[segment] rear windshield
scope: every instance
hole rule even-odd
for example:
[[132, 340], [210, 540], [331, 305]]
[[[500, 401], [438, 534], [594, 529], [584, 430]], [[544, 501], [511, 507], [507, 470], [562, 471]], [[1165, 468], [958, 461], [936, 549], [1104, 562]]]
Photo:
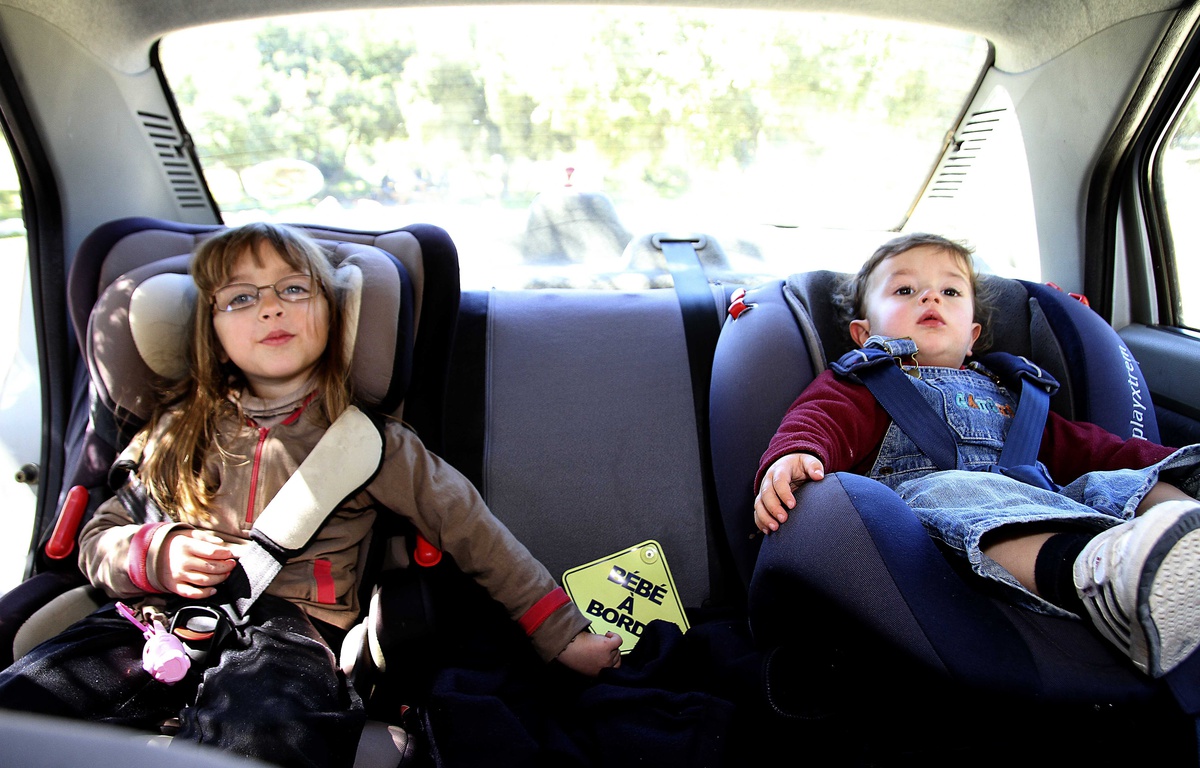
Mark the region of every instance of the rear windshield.
[[706, 233], [722, 252], [710, 277], [741, 282], [795, 271], [794, 231], [803, 230], [811, 247], [856, 254], [854, 263], [821, 265], [853, 270], [885, 232], [899, 228], [922, 190], [988, 59], [982, 39], [946, 30], [841, 17], [737, 10], [610, 8], [588, 6], [418, 9], [310, 15], [212, 26], [172, 34], [160, 46], [161, 62], [226, 223], [265, 219], [377, 230], [423, 221], [444, 227], [458, 245], [466, 289], [543, 287], [638, 288], [660, 284], [657, 266], [634, 253], [649, 232]]

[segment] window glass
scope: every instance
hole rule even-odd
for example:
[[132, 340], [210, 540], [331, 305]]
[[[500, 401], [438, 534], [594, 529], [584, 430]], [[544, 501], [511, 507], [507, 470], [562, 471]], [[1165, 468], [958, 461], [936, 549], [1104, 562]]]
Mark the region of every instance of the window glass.
[[1195, 215], [1196, 200], [1200, 198], [1200, 101], [1194, 93], [1169, 133], [1159, 153], [1160, 188], [1168, 225], [1167, 232], [1174, 257], [1179, 301], [1177, 322], [1186, 327], [1200, 329], [1200, 218]]
[[9, 279], [0, 282], [0, 390], [0, 508], [3, 512], [3, 534], [0, 538], [0, 595], [22, 581], [33, 529], [37, 498], [34, 486], [18, 481], [18, 472], [27, 465], [36, 466], [40, 459], [41, 418], [39, 373], [28, 264], [28, 250], [23, 221], [20, 186], [8, 144], [0, 139], [0, 265]]
[[[301, 16], [188, 30], [163, 40], [161, 61], [227, 224], [263, 217], [378, 230], [423, 220], [446, 228], [459, 246], [464, 287], [555, 285], [593, 287], [637, 285], [613, 276], [642, 269], [625, 249], [634, 236], [660, 231], [708, 233], [722, 245], [728, 275], [783, 274], [805, 268], [837, 267], [819, 247], [798, 255], [795, 231], [820, 233], [805, 242], [876, 242], [901, 224], [922, 189], [987, 59], [987, 45], [977, 37], [945, 30], [832, 16], [698, 9], [505, 7], [423, 9]], [[856, 246], [848, 249], [855, 269], [865, 256]]]

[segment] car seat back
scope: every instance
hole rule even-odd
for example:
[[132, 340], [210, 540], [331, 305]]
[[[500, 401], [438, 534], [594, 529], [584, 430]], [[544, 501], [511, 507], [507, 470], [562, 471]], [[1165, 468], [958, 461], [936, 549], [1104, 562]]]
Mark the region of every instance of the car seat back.
[[699, 441], [680, 306], [674, 292], [644, 291], [632, 293], [548, 290], [472, 292], [465, 294], [452, 380], [452, 434], [447, 458], [476, 483], [492, 511], [558, 579], [569, 570], [651, 539], [662, 546], [682, 602], [689, 609], [706, 604], [712, 596], [712, 571]]
[[[755, 494], [753, 482], [761, 455], [791, 402], [829, 363], [854, 348], [847, 329], [839, 318], [833, 298], [846, 274], [817, 270], [753, 288], [736, 298], [716, 350], [710, 399], [713, 470], [722, 517], [742, 582], [748, 585], [760, 540], [750, 512]], [[993, 296], [992, 348], [1029, 358], [1060, 381], [1060, 391], [1051, 400], [1051, 409], [1067, 419], [1093, 422], [1119, 435], [1159, 440], [1158, 426], [1141, 371], [1131, 352], [1107, 323], [1083, 303], [1054, 288], [1033, 283], [983, 275], [983, 288]]]
[[[84, 581], [75, 564], [74, 536], [82, 522], [108, 494], [107, 473], [118, 452], [147, 417], [153, 380], [181, 371], [179, 339], [188, 313], [170, 302], [191, 288], [186, 272], [190, 254], [199, 242], [225, 228], [132, 217], [103, 225], [84, 240], [73, 264], [68, 286], [72, 321], [85, 354], [68, 435], [66, 489], [82, 485], [86, 506], [69, 527], [43, 530], [36, 556], [38, 575], [9, 592], [0, 608], [0, 647], [10, 648], [12, 638], [35, 610], [58, 594]], [[442, 439], [442, 401], [459, 297], [457, 253], [447, 233], [427, 224], [387, 232], [367, 233], [301, 226], [327, 250], [344, 275], [353, 272], [360, 298], [353, 357], [355, 385], [366, 404], [386, 413], [404, 416], [431, 449], [438, 450]], [[58, 557], [47, 558], [45, 545], [58, 536]], [[130, 327], [131, 316], [144, 321]]]
[[[356, 335], [356, 384], [379, 410], [403, 416], [433, 451], [442, 445], [442, 405], [459, 296], [457, 252], [445, 231], [429, 225], [415, 225], [393, 231], [370, 233], [300, 225], [339, 260], [357, 254], [377, 252], [386, 258], [372, 260], [365, 276], [371, 312], [387, 315], [385, 292], [398, 288], [393, 309], [412, 317], [378, 326], [370, 320], [368, 332]], [[128, 218], [104, 224], [83, 241], [72, 265], [68, 287], [72, 323], [82, 348], [99, 343], [119, 344], [119, 349], [105, 352], [104, 359], [88, 363], [93, 380], [79, 383], [68, 436], [68, 470], [63, 495], [76, 484], [92, 489], [102, 488], [115, 453], [145, 418], [145, 405], [136, 404], [151, 368], [140, 359], [127, 335], [118, 332], [116, 340], [106, 340], [104, 323], [89, 331], [91, 312], [107, 288], [124, 276], [123, 289], [109, 296], [110, 311], [126, 312], [133, 286], [156, 271], [185, 274], [188, 256], [200, 242], [225, 227], [192, 225], [147, 218]]]
[[[789, 405], [826, 364], [851, 348], [850, 338], [834, 310], [833, 297], [844, 275], [815, 271], [758, 287], [735, 298], [718, 346], [711, 396], [713, 465], [723, 519], [747, 588], [749, 617], [756, 640], [766, 648], [804, 647], [791, 657], [827, 660], [842, 641], [884, 649], [958, 684], [1051, 701], [1143, 701], [1162, 692], [1079, 621], [1049, 617], [1015, 608], [989, 593], [939, 550], [901, 499], [881, 484], [853, 474], [837, 473], [799, 489], [798, 510], [785, 526], [763, 541], [752, 522], [753, 482], [761, 455]], [[982, 281], [995, 298], [992, 348], [1027, 356], [1063, 383], [1050, 406], [1066, 418], [1091, 420], [1120, 435], [1157, 439], [1157, 428], [1138, 365], [1112, 328], [1082, 303], [1046, 286], [987, 276]], [[790, 684], [773, 679], [768, 685], [777, 695]], [[820, 634], [803, 630], [814, 621], [824, 626]]]

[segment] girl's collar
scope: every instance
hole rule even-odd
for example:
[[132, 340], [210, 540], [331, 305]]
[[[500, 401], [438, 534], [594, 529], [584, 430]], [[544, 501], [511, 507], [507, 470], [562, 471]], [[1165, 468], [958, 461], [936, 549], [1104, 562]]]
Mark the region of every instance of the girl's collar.
[[309, 380], [292, 392], [277, 398], [266, 399], [258, 397], [246, 390], [231, 392], [230, 397], [240, 408], [243, 414], [258, 424], [265, 426], [269, 423], [277, 423], [307, 404], [315, 393], [315, 381]]

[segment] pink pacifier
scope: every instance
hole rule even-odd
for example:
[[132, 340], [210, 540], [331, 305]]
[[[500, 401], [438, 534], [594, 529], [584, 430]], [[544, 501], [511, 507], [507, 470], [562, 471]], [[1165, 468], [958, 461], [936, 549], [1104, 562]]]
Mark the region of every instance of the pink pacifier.
[[119, 613], [141, 630], [147, 641], [142, 651], [143, 668], [158, 681], [169, 685], [177, 682], [185, 676], [190, 666], [191, 660], [187, 655], [179, 638], [165, 629], [160, 621], [155, 620], [152, 627], [138, 619], [130, 608], [119, 601], [116, 606]]

